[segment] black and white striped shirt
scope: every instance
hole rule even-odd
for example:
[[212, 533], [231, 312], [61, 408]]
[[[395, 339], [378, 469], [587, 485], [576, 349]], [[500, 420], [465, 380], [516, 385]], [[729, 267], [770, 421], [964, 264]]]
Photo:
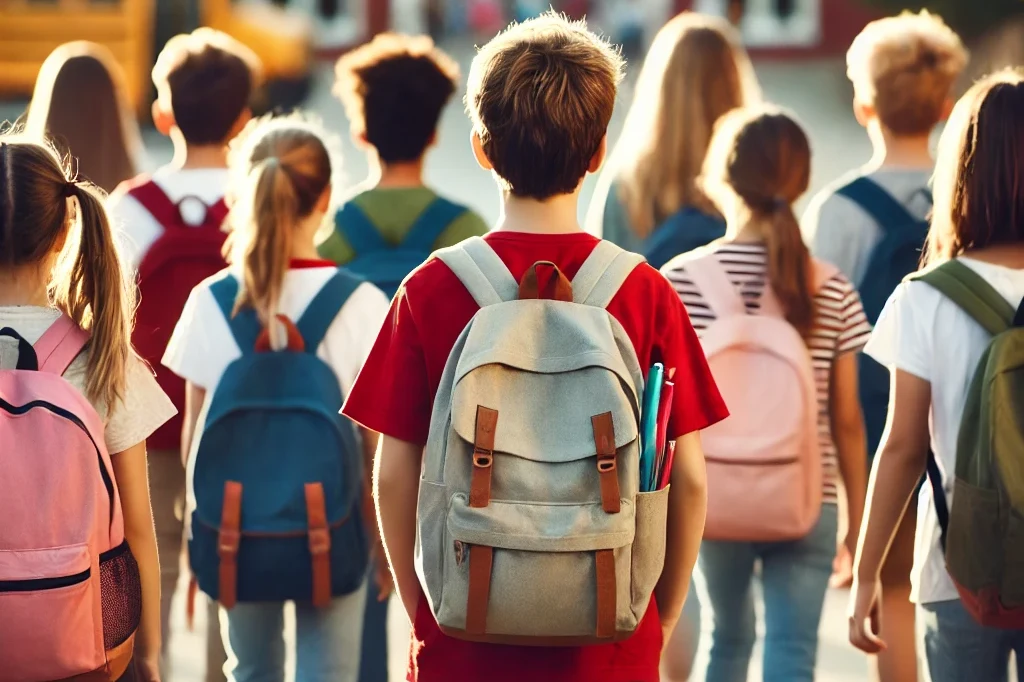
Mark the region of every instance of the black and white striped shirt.
[[[816, 382], [819, 409], [818, 428], [820, 445], [824, 460], [824, 502], [833, 504], [837, 502], [838, 459], [831, 429], [831, 416], [829, 405], [831, 370], [836, 357], [844, 353], [860, 351], [866, 344], [871, 331], [856, 290], [843, 274], [836, 274], [815, 294], [816, 314], [809, 343]], [[748, 310], [755, 311], [760, 307], [760, 296], [767, 278], [766, 250], [763, 244], [731, 243], [713, 247], [713, 252], [726, 271], [731, 282], [740, 292]], [[684, 303], [697, 334], [701, 336], [716, 317], [701, 293], [690, 279], [683, 265], [674, 268], [670, 262], [664, 272]]]

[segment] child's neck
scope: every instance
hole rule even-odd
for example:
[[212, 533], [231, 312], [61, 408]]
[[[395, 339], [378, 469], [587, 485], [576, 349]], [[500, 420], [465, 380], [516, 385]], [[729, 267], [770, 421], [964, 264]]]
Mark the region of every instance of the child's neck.
[[916, 169], [924, 170], [933, 168], [934, 162], [931, 151], [929, 135], [908, 136], [897, 136], [885, 130], [880, 130], [872, 135], [875, 150], [872, 163], [879, 168]]
[[507, 192], [503, 193], [501, 215], [494, 231], [516, 232], [540, 234], [568, 234], [582, 232], [577, 215], [578, 209], [579, 189], [573, 193], [558, 195], [542, 201], [530, 198], [516, 197]]
[[382, 189], [413, 188], [424, 186], [423, 175], [424, 162], [422, 158], [415, 161], [390, 163], [378, 162], [378, 179], [374, 187]]
[[0, 268], [0, 306], [37, 306], [46, 307], [50, 305], [47, 290], [49, 269], [36, 266], [24, 266], [11, 268]]
[[227, 147], [223, 145], [190, 145], [175, 143], [175, 156], [170, 165], [177, 170], [202, 169], [224, 169], [228, 168], [227, 159]]

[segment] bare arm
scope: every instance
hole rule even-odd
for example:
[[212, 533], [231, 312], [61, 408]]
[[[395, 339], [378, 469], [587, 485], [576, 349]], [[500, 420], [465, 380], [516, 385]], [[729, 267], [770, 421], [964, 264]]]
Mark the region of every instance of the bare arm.
[[856, 353], [846, 353], [837, 358], [832, 371], [830, 408], [832, 433], [838, 454], [838, 463], [845, 493], [847, 520], [846, 546], [853, 555], [862, 522], [867, 479], [866, 433], [858, 393], [858, 359]]
[[187, 381], [181, 443], [181, 458], [186, 467], [200, 413], [205, 400], [206, 390], [190, 382]]
[[876, 653], [886, 646], [877, 638], [878, 626], [877, 607], [880, 571], [904, 512], [925, 469], [929, 443], [928, 417], [931, 401], [931, 386], [929, 382], [901, 370], [896, 370], [893, 375], [888, 418], [882, 444], [874, 462], [868, 489], [865, 521], [862, 525], [854, 570], [855, 577], [850, 624], [850, 636], [852, 644], [869, 653]]
[[160, 572], [155, 531], [149, 489], [145, 441], [112, 456], [111, 460], [123, 514], [126, 539], [139, 568], [142, 592], [142, 618], [136, 643], [137, 649], [136, 658], [141, 660], [146, 667], [148, 675], [145, 679], [155, 679], [161, 648], [160, 587]]
[[372, 563], [373, 577], [377, 586], [377, 598], [379, 602], [388, 598], [393, 589], [393, 584], [375, 511], [372, 490], [373, 486], [372, 482], [375, 457], [380, 437], [377, 432], [361, 427], [359, 427], [364, 458], [363, 505], [363, 513], [369, 539]]
[[411, 622], [415, 622], [415, 615], [421, 592], [414, 564], [414, 551], [416, 532], [416, 514], [422, 453], [423, 447], [383, 435], [380, 439], [380, 444], [375, 462], [373, 481], [378, 523], [397, 592]]
[[666, 552], [663, 571], [655, 592], [662, 626], [667, 635], [675, 627], [686, 599], [693, 568], [696, 562], [705, 522], [707, 498], [707, 487], [705, 463], [699, 432], [694, 432], [677, 439], [675, 458], [671, 474], [671, 489], [669, 493]]

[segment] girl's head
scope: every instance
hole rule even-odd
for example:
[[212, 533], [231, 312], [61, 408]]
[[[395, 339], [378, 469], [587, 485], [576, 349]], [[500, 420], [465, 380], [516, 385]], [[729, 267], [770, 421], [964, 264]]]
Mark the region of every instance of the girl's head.
[[939, 142], [934, 179], [934, 208], [926, 255], [927, 263], [940, 262], [957, 256], [968, 250], [1003, 244], [1018, 244], [1024, 242], [1024, 70], [1012, 69], [996, 73], [978, 82], [958, 102]]
[[657, 34], [643, 66], [614, 161], [619, 189], [630, 219], [630, 225], [641, 238], [649, 235], [656, 225], [684, 206], [692, 206], [710, 213], [715, 213], [714, 207], [695, 182], [700, 172], [716, 121], [728, 111], [751, 104], [759, 98], [759, 89], [751, 65], [734, 28], [724, 20], [686, 12], [668, 22]]
[[231, 262], [241, 266], [243, 279], [235, 309], [253, 307], [265, 324], [274, 316], [289, 261], [297, 247], [312, 249], [315, 237], [330, 203], [332, 169], [330, 155], [316, 128], [309, 123], [294, 117], [260, 119], [252, 122], [232, 144], [229, 162], [233, 176], [232, 236], [229, 245]]
[[78, 175], [109, 192], [120, 183], [136, 175], [135, 159], [141, 146], [137, 123], [125, 100], [123, 72], [104, 46], [82, 41], [62, 45], [52, 52], [44, 63], [37, 79], [26, 123], [26, 133], [38, 138], [51, 137], [63, 152], [69, 153], [78, 160]]
[[67, 314], [92, 335], [87, 366], [87, 393], [90, 399], [106, 401], [108, 405], [123, 396], [127, 364], [132, 351], [130, 340], [134, 307], [134, 288], [125, 277], [100, 193], [87, 184], [76, 180], [54, 151], [36, 139], [0, 134], [0, 271], [6, 286], [32, 286], [35, 281], [48, 281], [50, 302]]
[[793, 203], [806, 192], [810, 181], [811, 159], [809, 141], [802, 127], [785, 112], [772, 108], [752, 108], [730, 112], [720, 121], [708, 152], [702, 175], [702, 185], [732, 225], [743, 223], [755, 228], [766, 244], [769, 281], [786, 314], [786, 319], [806, 337], [813, 322], [813, 292], [811, 288], [811, 260], [792, 207]]

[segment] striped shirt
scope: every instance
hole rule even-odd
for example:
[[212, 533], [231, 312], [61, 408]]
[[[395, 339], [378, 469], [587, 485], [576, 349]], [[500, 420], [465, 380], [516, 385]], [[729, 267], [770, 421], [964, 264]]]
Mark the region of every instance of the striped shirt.
[[[844, 275], [836, 274], [815, 294], [816, 314], [809, 342], [817, 390], [819, 443], [823, 457], [824, 501], [833, 504], [837, 502], [838, 461], [836, 448], [831, 431], [831, 413], [829, 407], [830, 384], [833, 362], [841, 354], [860, 351], [866, 344], [871, 331], [856, 290]], [[741, 293], [748, 311], [757, 311], [760, 305], [760, 296], [765, 284], [767, 271], [765, 248], [763, 244], [743, 243], [730, 243], [711, 248], [733, 284]], [[701, 293], [687, 275], [685, 266], [669, 263], [663, 271], [684, 303], [697, 334], [701, 336], [716, 317]]]

